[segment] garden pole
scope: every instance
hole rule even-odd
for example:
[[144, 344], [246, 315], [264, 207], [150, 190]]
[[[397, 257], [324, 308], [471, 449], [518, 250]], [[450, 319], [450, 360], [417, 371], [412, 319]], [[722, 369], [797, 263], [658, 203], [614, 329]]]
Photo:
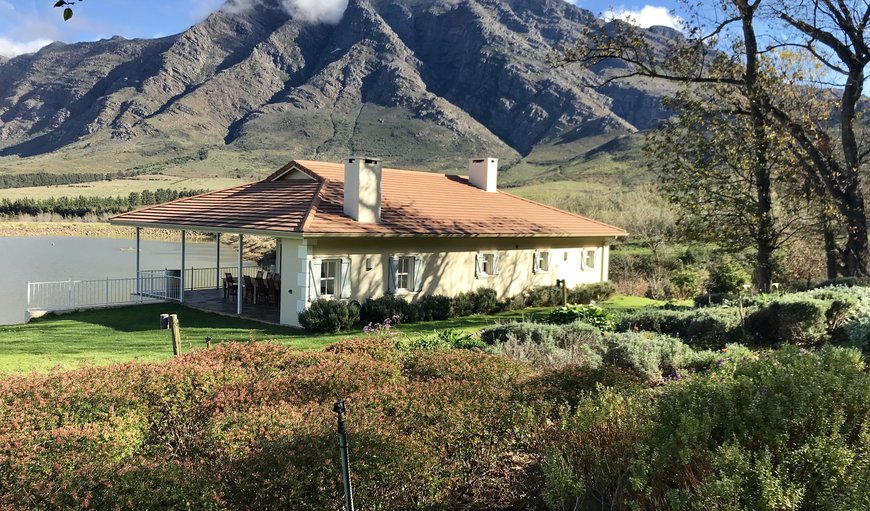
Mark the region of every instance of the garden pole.
[[180, 325], [176, 314], [169, 314], [169, 326], [171, 331], [172, 341], [173, 355], [176, 356], [180, 355], [181, 353]]
[[352, 487], [350, 476], [349, 459], [346, 425], [344, 418], [344, 414], [346, 410], [345, 405], [343, 400], [337, 400], [333, 407], [333, 411], [338, 415], [338, 426], [339, 446], [341, 457], [342, 471], [345, 500], [345, 511], [354, 511]]

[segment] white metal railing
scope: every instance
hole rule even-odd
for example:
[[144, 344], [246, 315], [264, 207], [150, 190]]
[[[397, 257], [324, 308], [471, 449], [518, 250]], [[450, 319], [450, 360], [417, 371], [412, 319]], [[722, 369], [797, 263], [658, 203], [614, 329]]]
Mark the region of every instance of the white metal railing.
[[163, 278], [162, 282], [153, 281], [149, 283], [153, 288], [150, 294], [136, 294], [136, 278], [113, 279], [107, 278], [96, 280], [73, 280], [50, 282], [29, 282], [27, 292], [27, 310], [58, 310], [105, 306], [129, 304], [171, 299], [164, 290], [173, 288]]
[[[27, 293], [27, 310], [58, 310], [131, 304], [158, 301], [181, 301], [181, 270], [166, 269], [140, 271], [138, 286], [136, 278], [112, 278], [88, 280], [72, 280], [48, 282], [28, 282]], [[235, 278], [238, 272], [237, 265], [218, 268], [186, 268], [183, 281], [185, 291], [220, 288], [225, 274], [230, 273]], [[243, 275], [255, 276], [258, 270], [257, 266], [244, 266]]]

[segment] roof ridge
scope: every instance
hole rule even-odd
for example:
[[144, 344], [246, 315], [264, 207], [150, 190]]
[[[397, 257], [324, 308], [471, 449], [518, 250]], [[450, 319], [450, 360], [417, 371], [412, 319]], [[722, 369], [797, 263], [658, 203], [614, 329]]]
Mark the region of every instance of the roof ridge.
[[628, 234], [627, 230], [581, 215], [577, 214], [539, 202], [517, 195], [506, 192], [502, 190], [497, 190], [499, 193], [539, 206], [561, 213], [594, 223], [603, 226], [617, 230], [622, 232]]
[[316, 215], [318, 206], [319, 206], [321, 199], [321, 192], [326, 185], [331, 181], [325, 178], [318, 183], [318, 187], [313, 196], [305, 215], [299, 225], [299, 232], [304, 232]]

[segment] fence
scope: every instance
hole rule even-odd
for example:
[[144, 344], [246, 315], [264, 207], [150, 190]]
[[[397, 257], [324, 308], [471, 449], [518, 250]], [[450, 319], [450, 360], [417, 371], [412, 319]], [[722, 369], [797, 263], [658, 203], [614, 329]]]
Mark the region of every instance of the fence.
[[[82, 308], [131, 304], [159, 301], [181, 301], [181, 270], [140, 270], [139, 285], [137, 289], [137, 278], [111, 278], [92, 280], [72, 280], [49, 282], [29, 282], [27, 290], [27, 310], [64, 310]], [[238, 272], [238, 266], [218, 268], [190, 268], [185, 270], [184, 287], [185, 291], [220, 288], [225, 273], [230, 273], [235, 277]], [[258, 270], [257, 266], [244, 266], [243, 275], [255, 276]]]

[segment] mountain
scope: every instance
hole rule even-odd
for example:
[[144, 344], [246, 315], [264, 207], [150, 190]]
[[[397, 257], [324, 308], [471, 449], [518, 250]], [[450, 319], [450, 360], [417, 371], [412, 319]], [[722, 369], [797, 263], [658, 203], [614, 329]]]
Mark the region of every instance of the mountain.
[[[392, 165], [459, 170], [472, 155], [495, 155], [509, 165], [566, 153], [576, 143], [588, 150], [590, 139], [605, 143], [651, 126], [666, 115], [659, 99], [665, 91], [655, 82], [639, 80], [596, 90], [589, 85], [617, 70], [617, 64], [601, 65], [592, 71], [573, 67], [552, 68], [547, 62], [554, 49], [584, 42], [608, 25], [589, 12], [560, 0], [350, 0], [343, 17], [335, 24], [314, 23], [288, 11], [280, 0], [262, 0], [247, 8], [232, 4], [178, 35], [150, 40], [113, 39], [73, 44], [54, 43], [35, 53], [0, 61], [0, 172], [57, 171], [165, 170], [183, 174], [261, 174], [292, 157], [337, 160], [352, 154], [376, 155]], [[679, 37], [675, 31], [656, 26], [647, 33], [652, 40]]]

